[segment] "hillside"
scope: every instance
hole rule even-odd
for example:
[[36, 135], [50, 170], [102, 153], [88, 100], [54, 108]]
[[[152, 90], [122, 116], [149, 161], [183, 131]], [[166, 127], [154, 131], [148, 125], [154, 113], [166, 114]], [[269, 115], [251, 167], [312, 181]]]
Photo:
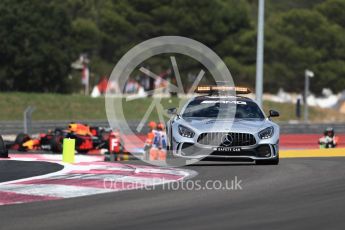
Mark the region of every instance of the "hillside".
[[[27, 106], [32, 106], [36, 107], [33, 117], [34, 120], [104, 120], [106, 119], [105, 106], [105, 102], [104, 98], [93, 98], [77, 95], [46, 94], [30, 93], [0, 93], [0, 107], [1, 111], [0, 116], [0, 121], [11, 120], [23, 120], [23, 112]], [[131, 120], [141, 120], [153, 100], [149, 98], [145, 98], [143, 99], [139, 99], [128, 102], [124, 102], [123, 106], [126, 119]], [[311, 108], [310, 113], [311, 120], [315, 122], [324, 122], [345, 121], [345, 116], [333, 110], [316, 108]], [[264, 101], [264, 109], [266, 114], [270, 108], [278, 110], [281, 114], [281, 118], [274, 119], [278, 121], [282, 121], [295, 120], [295, 106], [291, 104], [283, 104]], [[175, 98], [176, 99], [162, 99], [162, 104], [164, 109], [175, 107], [179, 104], [179, 100]], [[153, 112], [148, 119], [153, 120], [157, 120], [158, 116], [156, 112]]]

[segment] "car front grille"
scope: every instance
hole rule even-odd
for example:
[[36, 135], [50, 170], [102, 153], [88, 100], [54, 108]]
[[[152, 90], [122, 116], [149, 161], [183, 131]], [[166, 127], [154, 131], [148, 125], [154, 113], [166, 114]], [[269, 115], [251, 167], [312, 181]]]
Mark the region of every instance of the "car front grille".
[[[256, 144], [256, 140], [254, 136], [252, 134], [244, 133], [237, 133], [217, 132], [212, 132], [208, 133], [204, 133], [200, 134], [197, 141], [198, 143], [203, 145], [218, 146], [224, 146], [228, 147], [237, 146], [248, 146]], [[227, 136], [228, 141], [224, 141], [224, 138], [225, 140]]]

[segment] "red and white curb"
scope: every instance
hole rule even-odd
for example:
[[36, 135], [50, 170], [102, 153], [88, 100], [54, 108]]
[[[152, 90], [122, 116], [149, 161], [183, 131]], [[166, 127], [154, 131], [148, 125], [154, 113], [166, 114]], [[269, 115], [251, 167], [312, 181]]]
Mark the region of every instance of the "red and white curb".
[[[40, 176], [0, 183], [0, 205], [5, 205], [38, 201], [53, 200], [105, 193], [143, 188], [179, 181], [196, 175], [196, 172], [190, 170], [171, 168], [165, 168], [146, 166], [104, 162], [86, 162], [77, 163], [72, 165], [64, 164], [64, 169], [60, 171]], [[11, 156], [11, 159], [19, 160], [15, 158]]]
[[[40, 154], [34, 153], [30, 154], [26, 153], [25, 154], [15, 153], [11, 153], [9, 159], [12, 160], [31, 161], [40, 161], [57, 162], [61, 162], [62, 160], [62, 155], [60, 154]], [[85, 162], [97, 162], [105, 160], [103, 155], [75, 155], [75, 161], [76, 163]], [[0, 160], [9, 160], [5, 158], [4, 158], [0, 158]]]

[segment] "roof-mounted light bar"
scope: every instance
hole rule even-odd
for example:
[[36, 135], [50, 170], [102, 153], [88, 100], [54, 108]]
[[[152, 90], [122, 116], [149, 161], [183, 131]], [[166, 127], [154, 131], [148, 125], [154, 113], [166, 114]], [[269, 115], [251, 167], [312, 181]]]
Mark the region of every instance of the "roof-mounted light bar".
[[200, 93], [211, 94], [225, 92], [234, 92], [237, 94], [250, 94], [251, 92], [251, 90], [249, 88], [245, 87], [224, 86], [198, 86], [195, 91], [196, 93]]

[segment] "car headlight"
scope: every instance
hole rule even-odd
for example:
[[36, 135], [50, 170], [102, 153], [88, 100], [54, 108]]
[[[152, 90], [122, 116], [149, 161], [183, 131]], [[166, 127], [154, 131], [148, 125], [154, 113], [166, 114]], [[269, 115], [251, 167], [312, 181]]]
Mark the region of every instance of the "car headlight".
[[258, 134], [260, 139], [268, 139], [272, 137], [274, 133], [274, 129], [271, 125], [271, 127], [266, 128], [263, 130], [258, 133], [260, 134]]
[[193, 131], [181, 125], [178, 126], [178, 131], [181, 136], [189, 138], [193, 138], [195, 134]]

